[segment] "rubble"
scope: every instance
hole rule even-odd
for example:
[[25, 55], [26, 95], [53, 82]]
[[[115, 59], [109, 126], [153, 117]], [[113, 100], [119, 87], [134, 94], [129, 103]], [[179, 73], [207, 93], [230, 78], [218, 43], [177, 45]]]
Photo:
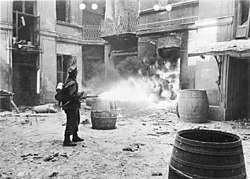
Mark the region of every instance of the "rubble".
[[[62, 145], [65, 126], [60, 125], [65, 121], [65, 115], [63, 111], [56, 113], [41, 113], [37, 114], [30, 111], [18, 114], [14, 112], [10, 113], [0, 113], [4, 114], [0, 121], [1, 126], [0, 131], [0, 135], [5, 137], [0, 138], [0, 156], [2, 160], [0, 163], [0, 178], [33, 178], [33, 176], [40, 178], [85, 178], [113, 178], [137, 178], [164, 177], [168, 171], [168, 167], [174, 141], [175, 135], [179, 130], [192, 128], [211, 129], [231, 132], [237, 134], [241, 137], [243, 146], [246, 168], [250, 165], [250, 153], [245, 151], [250, 150], [250, 135], [249, 131], [243, 123], [248, 123], [248, 121], [230, 121], [220, 122], [212, 121], [208, 123], [201, 124], [185, 123], [178, 119], [176, 115], [172, 115], [168, 112], [161, 109], [152, 109], [139, 112], [135, 112], [130, 116], [125, 113], [120, 114], [127, 117], [117, 119], [118, 126], [116, 130], [109, 131], [105, 130], [93, 130], [90, 123], [86, 123], [86, 119], [90, 119], [90, 111], [81, 110], [81, 123], [85, 125], [79, 125], [79, 135], [85, 139], [83, 143], [79, 144], [73, 148], [64, 148]], [[30, 123], [34, 124], [36, 118], [40, 125], [29, 125]], [[20, 124], [21, 121], [26, 122], [24, 125]], [[236, 126], [235, 130], [231, 126]]]
[[161, 176], [164, 175], [160, 172], [154, 172], [153, 171], [152, 176]]

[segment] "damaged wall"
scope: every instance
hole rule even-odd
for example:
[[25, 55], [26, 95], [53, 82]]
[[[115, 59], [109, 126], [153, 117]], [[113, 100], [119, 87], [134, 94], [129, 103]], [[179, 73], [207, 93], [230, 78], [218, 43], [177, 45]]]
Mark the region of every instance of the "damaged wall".
[[9, 46], [8, 39], [8, 35], [9, 31], [5, 31], [1, 30], [1, 41], [0, 58], [0, 89], [4, 89], [10, 91], [12, 91], [11, 78], [11, 58], [9, 55], [10, 51], [8, 50]]
[[56, 2], [54, 1], [37, 1], [37, 12], [40, 17], [40, 46], [42, 50], [42, 53], [40, 53], [40, 60], [39, 58], [40, 66], [40, 79], [40, 103], [45, 103], [52, 102], [54, 101], [54, 97], [56, 84]]
[[1, 1], [1, 6], [0, 25], [0, 34], [1, 38], [0, 49], [0, 89], [4, 89], [10, 91], [12, 91], [12, 81], [11, 76], [12, 60], [10, 47], [12, 36], [12, 2], [10, 1]]
[[[194, 67], [188, 65], [187, 59], [188, 55], [187, 47], [189, 39], [188, 31], [194, 29], [193, 25], [198, 18], [199, 10], [199, 5], [198, 1], [185, 1], [185, 3], [182, 1], [174, 2], [172, 5], [172, 10], [170, 11], [163, 10], [155, 11], [153, 9], [155, 2], [151, 1], [141, 1], [139, 23], [137, 31], [137, 36], [139, 36], [139, 42], [138, 47], [139, 59], [142, 60], [145, 58], [144, 52], [148, 53], [147, 50], [149, 47], [153, 49], [157, 48], [156, 52], [157, 54], [156, 59], [160, 56], [158, 48], [161, 49], [166, 49], [175, 47], [180, 50], [178, 51], [180, 59], [180, 88], [183, 89], [190, 88], [194, 88]], [[170, 2], [164, 1], [157, 2], [163, 7]], [[154, 57], [155, 52], [150, 52], [151, 54], [146, 55], [146, 58], [151, 58], [150, 56]]]
[[56, 63], [56, 42], [54, 38], [49, 38], [43, 37], [41, 41], [41, 45], [44, 53], [41, 54], [41, 98], [43, 103], [53, 102], [54, 101], [55, 89], [57, 83], [56, 72], [57, 68]]
[[[120, 77], [120, 72], [123, 73], [122, 70], [117, 70], [116, 68], [119, 63], [131, 57], [137, 59], [137, 38], [135, 34], [137, 24], [138, 12], [138, 1], [130, 0], [107, 0], [106, 2], [105, 21], [102, 25], [101, 30], [101, 34], [102, 38], [106, 40], [105, 49], [105, 73], [106, 79], [111, 79], [115, 78], [115, 79]], [[121, 64], [122, 67], [125, 64]]]
[[70, 21], [68, 22], [60, 22], [56, 20], [56, 1], [38, 1], [38, 12], [41, 17], [41, 44], [42, 52], [40, 57], [41, 69], [41, 103], [55, 102], [54, 96], [55, 94], [55, 88], [57, 84], [57, 54], [66, 55], [70, 55], [77, 61], [78, 73], [78, 79], [79, 85], [81, 85], [82, 77], [82, 53], [81, 49], [82, 29], [82, 19], [81, 10], [79, 9], [79, 5], [81, 1], [72, 1], [69, 4], [70, 16], [66, 18]]

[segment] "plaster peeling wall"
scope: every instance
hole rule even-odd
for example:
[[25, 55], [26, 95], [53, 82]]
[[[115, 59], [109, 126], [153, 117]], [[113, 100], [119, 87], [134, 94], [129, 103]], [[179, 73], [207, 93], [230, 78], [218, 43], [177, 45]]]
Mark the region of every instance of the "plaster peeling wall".
[[11, 92], [11, 86], [10, 82], [11, 78], [10, 72], [11, 74], [11, 66], [9, 57], [8, 53], [10, 52], [6, 49], [8, 49], [8, 44], [7, 39], [8, 39], [7, 35], [7, 31], [3, 32], [1, 30], [1, 40], [0, 57], [0, 89], [10, 90]]
[[57, 73], [56, 68], [57, 68], [56, 63], [56, 42], [54, 38], [45, 38], [45, 36], [42, 40], [42, 44], [43, 50], [41, 63], [42, 75], [41, 73], [42, 83], [42, 98], [43, 98], [45, 103], [54, 101], [55, 89], [57, 81], [56, 82], [57, 78], [56, 77]]

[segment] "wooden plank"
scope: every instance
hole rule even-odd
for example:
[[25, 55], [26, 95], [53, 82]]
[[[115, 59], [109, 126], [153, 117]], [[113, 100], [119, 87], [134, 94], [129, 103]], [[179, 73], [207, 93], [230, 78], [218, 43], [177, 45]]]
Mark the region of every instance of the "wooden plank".
[[16, 105], [12, 99], [10, 99], [11, 104], [12, 104], [15, 109], [17, 113], [21, 113], [20, 112]]

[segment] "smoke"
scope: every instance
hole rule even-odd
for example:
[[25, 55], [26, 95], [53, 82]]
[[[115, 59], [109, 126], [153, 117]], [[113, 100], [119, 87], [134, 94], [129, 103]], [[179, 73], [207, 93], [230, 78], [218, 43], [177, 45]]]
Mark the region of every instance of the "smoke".
[[175, 64], [174, 62], [165, 61], [161, 58], [157, 59], [151, 63], [146, 63], [150, 66], [147, 68], [153, 72], [148, 75], [143, 75], [139, 73], [141, 68], [141, 64], [136, 59], [132, 58], [127, 58], [121, 60], [117, 59], [114, 61], [119, 62], [113, 66], [106, 66], [106, 74], [104, 71], [104, 64], [100, 69], [95, 68], [96, 71], [91, 79], [86, 82], [87, 86], [90, 92], [95, 95], [97, 94], [100, 99], [112, 101], [116, 102], [118, 108], [129, 112], [144, 109], [148, 109], [155, 106], [164, 101], [167, 101], [164, 105], [166, 108], [166, 105], [171, 105], [178, 99], [179, 81], [180, 65], [180, 60], [176, 60]]
[[94, 73], [91, 79], [89, 79], [86, 83], [85, 91], [89, 91], [87, 92], [89, 93], [99, 94], [110, 89], [110, 86], [114, 86], [121, 78], [119, 72], [115, 69], [106, 67], [106, 75], [105, 73], [104, 64], [100, 64], [99, 66], [96, 66], [95, 70], [94, 68]]

